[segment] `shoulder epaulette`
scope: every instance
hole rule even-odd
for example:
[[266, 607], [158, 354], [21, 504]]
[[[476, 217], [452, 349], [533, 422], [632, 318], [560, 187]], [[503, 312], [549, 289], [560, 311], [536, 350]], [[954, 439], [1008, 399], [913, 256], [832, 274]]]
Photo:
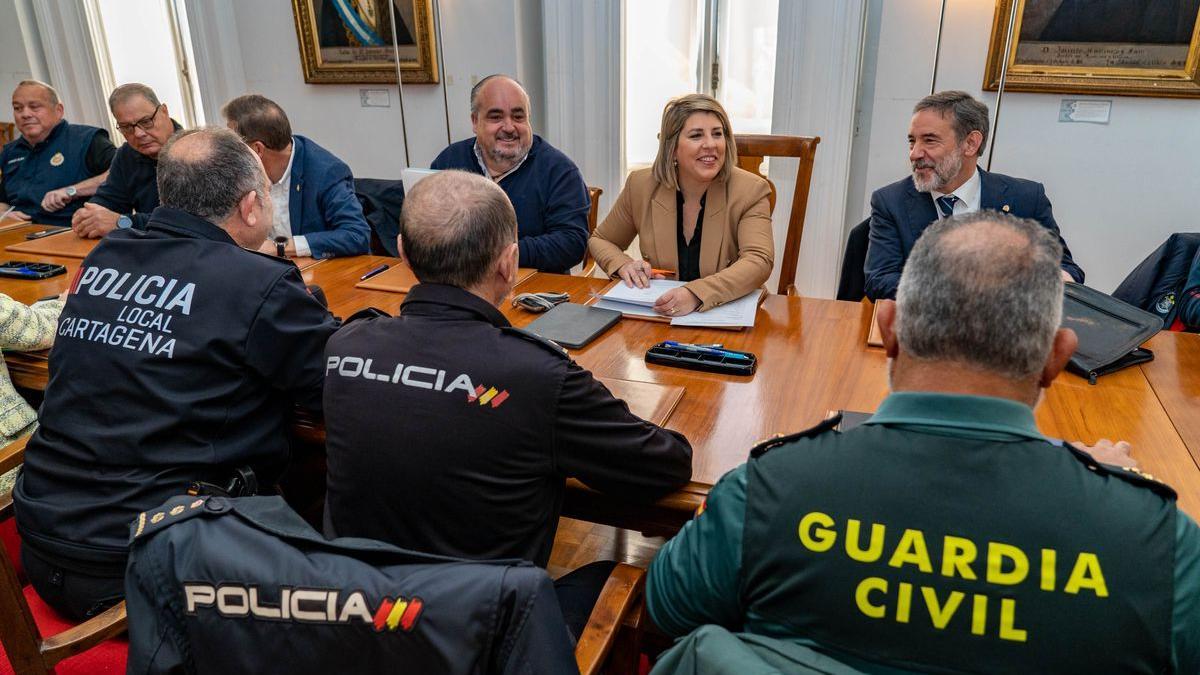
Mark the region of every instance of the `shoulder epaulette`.
[[568, 353], [564, 348], [552, 341], [522, 329], [509, 326], [501, 329], [504, 334], [520, 338], [539, 345], [548, 350], [565, 359], [571, 359]]
[[367, 307], [353, 313], [342, 322], [343, 326], [362, 319], [383, 318], [389, 318], [392, 316], [385, 311], [374, 307]]
[[1172, 487], [1160, 481], [1152, 475], [1133, 466], [1125, 467], [1101, 463], [1088, 453], [1075, 447], [1068, 443], [1062, 444], [1080, 461], [1091, 470], [1099, 474], [1111, 476], [1139, 487], [1148, 488], [1160, 496], [1173, 500], [1177, 500], [1177, 493]]
[[751, 448], [750, 454], [751, 458], [757, 458], [774, 448], [779, 446], [805, 438], [814, 437], [837, 427], [842, 422], [842, 415], [839, 413], [806, 430], [788, 435], [778, 434], [773, 437], [761, 441]]
[[272, 253], [267, 253], [253, 249], [242, 249], [250, 253], [274, 261], [277, 263], [286, 263], [298, 269], [298, 267], [292, 259], [284, 257], [280, 257]]
[[[130, 541], [153, 533], [172, 525], [205, 512], [205, 505], [211, 497], [183, 495], [173, 498], [156, 508], [139, 514], [134, 524]], [[211, 511], [221, 511], [226, 509], [207, 509]]]

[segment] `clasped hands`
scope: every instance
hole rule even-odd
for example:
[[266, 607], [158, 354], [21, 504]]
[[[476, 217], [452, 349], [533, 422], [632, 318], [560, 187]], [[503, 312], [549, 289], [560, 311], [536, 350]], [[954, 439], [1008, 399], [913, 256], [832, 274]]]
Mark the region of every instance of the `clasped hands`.
[[[659, 297], [653, 306], [655, 312], [664, 316], [673, 317], [685, 315], [697, 310], [701, 303], [698, 297], [684, 286], [668, 290]], [[650, 279], [662, 279], [666, 277], [661, 274], [655, 274], [649, 262], [642, 260], [631, 260], [623, 265], [618, 269], [617, 274], [627, 287], [648, 288]]]

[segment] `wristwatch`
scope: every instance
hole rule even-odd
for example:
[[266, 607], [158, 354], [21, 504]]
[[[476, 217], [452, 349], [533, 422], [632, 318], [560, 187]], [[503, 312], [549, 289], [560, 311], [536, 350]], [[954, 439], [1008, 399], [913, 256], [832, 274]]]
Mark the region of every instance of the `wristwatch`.
[[133, 222], [129, 215], [122, 214], [118, 216], [117, 221], [117, 227], [120, 229], [128, 229], [132, 226]]
[[286, 257], [286, 246], [288, 239], [285, 235], [273, 238], [276, 245], [276, 253], [278, 257]]
[[76, 187], [72, 185], [73, 186], [67, 186], [64, 190], [67, 196], [72, 199], [77, 196], [77, 191]]

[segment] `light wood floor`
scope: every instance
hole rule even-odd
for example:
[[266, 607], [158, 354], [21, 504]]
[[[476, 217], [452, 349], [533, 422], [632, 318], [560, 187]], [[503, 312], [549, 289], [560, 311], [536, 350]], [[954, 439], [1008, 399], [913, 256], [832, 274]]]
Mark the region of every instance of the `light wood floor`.
[[546, 568], [552, 577], [557, 578], [570, 571], [590, 562], [598, 560], [613, 560], [644, 568], [648, 567], [654, 556], [665, 540], [661, 537], [643, 537], [640, 533], [567, 518], [561, 518], [550, 560]]

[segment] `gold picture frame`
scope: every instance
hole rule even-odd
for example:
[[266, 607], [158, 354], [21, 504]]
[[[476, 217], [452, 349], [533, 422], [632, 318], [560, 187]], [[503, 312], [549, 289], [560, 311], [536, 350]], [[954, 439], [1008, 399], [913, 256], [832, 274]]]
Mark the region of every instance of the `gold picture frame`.
[[[997, 91], [1003, 57], [1008, 59], [1005, 91], [1189, 98], [1200, 98], [1200, 0], [1108, 0], [1109, 8], [1096, 8], [1094, 1], [1086, 13], [1080, 0], [997, 0], [983, 84], [984, 90]], [[1003, 54], [1013, 3], [1018, 7], [1009, 54]]]
[[438, 82], [436, 36], [433, 29], [432, 0], [292, 0], [293, 10], [305, 82], [312, 84], [396, 84], [397, 57], [393, 46], [392, 9], [388, 3], [393, 3], [400, 32], [394, 37], [399, 46], [399, 66], [403, 84], [432, 84]]

